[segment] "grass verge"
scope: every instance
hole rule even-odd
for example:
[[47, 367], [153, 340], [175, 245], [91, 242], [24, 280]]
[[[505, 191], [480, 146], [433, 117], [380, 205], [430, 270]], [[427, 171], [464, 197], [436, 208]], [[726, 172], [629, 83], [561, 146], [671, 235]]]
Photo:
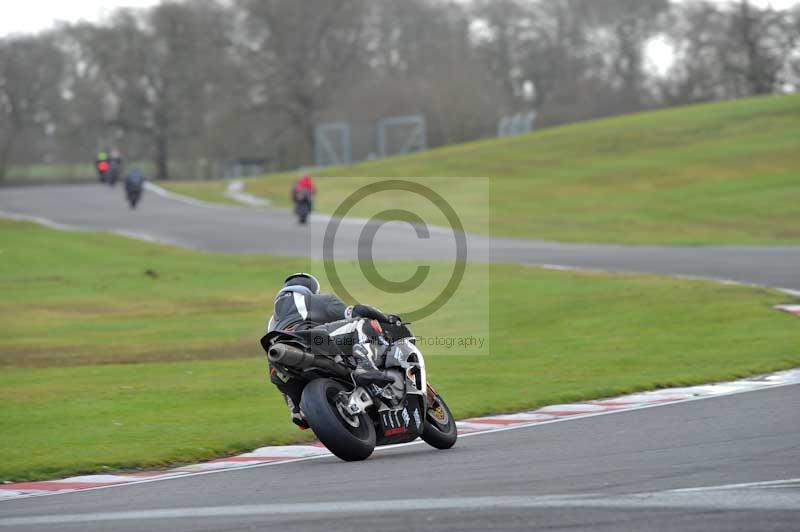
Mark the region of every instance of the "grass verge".
[[[800, 242], [800, 229], [795, 222], [800, 216], [800, 94], [691, 106], [619, 117], [542, 130], [529, 135], [462, 144], [401, 157], [382, 159], [346, 167], [316, 170], [319, 189], [317, 209], [332, 213], [351, 192], [377, 178], [404, 177], [430, 183], [432, 177], [455, 177], [440, 184], [470, 230], [499, 235], [573, 242], [610, 242], [632, 244], [772, 244]], [[282, 174], [247, 180], [247, 192], [270, 198], [276, 205], [286, 205], [294, 174]], [[204, 192], [205, 183], [186, 182], [168, 185], [174, 190], [194, 196]], [[391, 203], [396, 208], [421, 208], [417, 197], [395, 197]], [[490, 178], [490, 220], [484, 219], [486, 200], [482, 183], [469, 177]], [[369, 215], [366, 205], [355, 209], [352, 215]]]
[[[93, 471], [151, 467], [210, 458], [264, 445], [309, 439], [288, 422], [283, 403], [267, 381], [264, 361], [257, 345], [274, 293], [284, 273], [315, 266], [303, 260], [205, 254], [149, 244], [103, 234], [61, 233], [24, 223], [0, 222], [0, 283], [2, 287], [0, 349], [0, 480], [32, 480]], [[487, 328], [492, 353], [486, 357], [455, 350], [430, 352], [429, 373], [459, 417], [507, 411], [666, 386], [721, 380], [800, 365], [800, 324], [795, 317], [771, 310], [787, 297], [773, 291], [651, 276], [556, 272], [514, 265], [479, 266], [447, 308], [414, 326], [419, 336], [472, 334]], [[368, 289], [357, 297], [389, 309], [401, 308], [409, 302]], [[488, 314], [469, 304], [480, 282], [488, 278]], [[397, 263], [378, 265], [388, 277], [402, 277], [409, 265]], [[341, 264], [342, 277], [350, 287], [358, 277], [356, 264]]]

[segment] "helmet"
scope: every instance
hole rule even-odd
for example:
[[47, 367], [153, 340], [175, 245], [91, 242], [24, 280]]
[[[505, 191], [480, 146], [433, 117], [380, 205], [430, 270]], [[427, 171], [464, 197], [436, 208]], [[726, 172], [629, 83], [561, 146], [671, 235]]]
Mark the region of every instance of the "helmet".
[[303, 286], [308, 288], [315, 294], [319, 294], [320, 290], [320, 284], [316, 278], [312, 275], [307, 273], [296, 273], [287, 277], [284, 281], [284, 286], [295, 285]]

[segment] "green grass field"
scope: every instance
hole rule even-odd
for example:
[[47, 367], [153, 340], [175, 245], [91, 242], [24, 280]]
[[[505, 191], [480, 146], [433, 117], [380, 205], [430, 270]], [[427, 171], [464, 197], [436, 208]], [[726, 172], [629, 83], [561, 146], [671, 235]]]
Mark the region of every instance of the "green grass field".
[[[211, 458], [268, 444], [301, 441], [311, 437], [290, 424], [280, 397], [267, 381], [263, 356], [257, 343], [269, 313], [272, 297], [286, 271], [319, 267], [301, 260], [207, 254], [144, 243], [104, 234], [56, 232], [25, 223], [0, 221], [0, 405], [0, 480], [42, 479], [84, 472], [150, 467]], [[419, 336], [486, 333], [490, 344], [490, 356], [456, 350], [429, 350], [429, 374], [459, 417], [516, 410], [552, 403], [613, 395], [636, 390], [719, 380], [800, 365], [800, 324], [796, 317], [774, 311], [771, 306], [788, 298], [774, 291], [648, 276], [558, 272], [511, 265], [473, 267], [449, 306], [413, 327]], [[356, 296], [390, 310], [403, 310], [411, 301], [367, 289]], [[402, 277], [412, 265], [399, 263], [379, 265], [387, 277]], [[340, 264], [343, 279], [350, 286], [360, 277], [355, 264]], [[475, 305], [475, 294], [486, 293], [485, 304]], [[449, 273], [433, 270], [434, 280]]]
[[[800, 95], [767, 97], [668, 109], [541, 130], [529, 135], [456, 145], [407, 156], [377, 160], [346, 167], [315, 170], [319, 188], [317, 207], [321, 212], [333, 212], [349, 194], [365, 184], [384, 177], [411, 178], [448, 192], [446, 198], [455, 205], [469, 230], [490, 234], [573, 242], [591, 242], [689, 244], [773, 244], [800, 243], [800, 101]], [[247, 192], [272, 199], [278, 205], [286, 205], [294, 173], [247, 180]], [[177, 192], [220, 199], [223, 184], [183, 182], [168, 185]], [[386, 199], [395, 207], [425, 209], [415, 197]], [[353, 215], [371, 215], [368, 205], [353, 210]], [[482, 178], [489, 178], [490, 195]], [[433, 177], [449, 177], [458, 179], [437, 180]]]

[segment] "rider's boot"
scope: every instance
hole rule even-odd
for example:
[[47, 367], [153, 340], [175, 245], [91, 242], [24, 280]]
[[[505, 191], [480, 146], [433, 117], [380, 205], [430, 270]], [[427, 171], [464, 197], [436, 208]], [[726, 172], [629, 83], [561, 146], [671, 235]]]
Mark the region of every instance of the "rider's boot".
[[304, 417], [299, 405], [288, 395], [284, 394], [287, 406], [290, 412], [291, 419], [294, 424], [298, 426], [301, 430], [305, 430], [309, 428], [308, 424]]
[[361, 385], [372, 384], [384, 385], [392, 382], [392, 379], [376, 367], [374, 361], [375, 354], [374, 349], [374, 344], [365, 342], [354, 345], [352, 353], [356, 363], [356, 369], [352, 372], [356, 382]]

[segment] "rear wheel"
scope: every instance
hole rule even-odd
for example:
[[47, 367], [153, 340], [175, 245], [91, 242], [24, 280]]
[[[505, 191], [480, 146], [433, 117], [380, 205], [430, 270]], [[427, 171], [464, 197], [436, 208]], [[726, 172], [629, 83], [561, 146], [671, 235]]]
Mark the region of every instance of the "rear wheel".
[[348, 391], [344, 385], [329, 379], [315, 379], [304, 388], [301, 401], [301, 408], [310, 427], [323, 444], [335, 455], [345, 461], [359, 461], [368, 458], [373, 452], [377, 440], [372, 419], [364, 412], [354, 415], [347, 413], [341, 396]]
[[446, 403], [434, 389], [430, 387], [428, 395], [428, 402], [423, 429], [423, 433], [421, 437], [426, 443], [438, 449], [449, 449], [456, 443], [457, 437], [457, 429], [455, 421]]

